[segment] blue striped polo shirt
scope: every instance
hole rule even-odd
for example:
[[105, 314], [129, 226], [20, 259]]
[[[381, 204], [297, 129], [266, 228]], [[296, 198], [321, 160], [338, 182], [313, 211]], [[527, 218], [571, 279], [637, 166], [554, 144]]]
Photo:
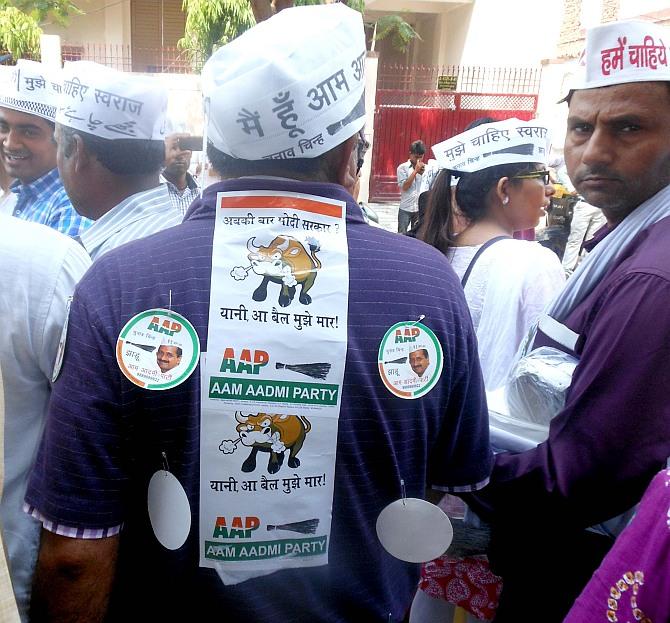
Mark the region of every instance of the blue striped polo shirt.
[[130, 241], [136, 240], [178, 224], [183, 219], [182, 214], [172, 203], [167, 188], [163, 183], [154, 188], [131, 195], [95, 221], [88, 229], [80, 234], [79, 239], [93, 261], [97, 260], [101, 255]]
[[[116, 587], [110, 603], [110, 620], [198, 621], [214, 614], [229, 623], [402, 621], [418, 581], [419, 567], [391, 558], [376, 538], [375, 523], [382, 508], [401, 496], [400, 479], [404, 479], [407, 497], [425, 497], [427, 485], [447, 490], [473, 490], [486, 484], [491, 468], [486, 404], [474, 333], [461, 286], [445, 258], [427, 244], [366, 225], [353, 198], [339, 185], [247, 177], [210, 186], [189, 210], [183, 223], [110, 252], [96, 262], [78, 286], [71, 309], [66, 352], [60, 377], [55, 384], [46, 429], [25, 500], [52, 526], [60, 524], [81, 530], [102, 530], [122, 524]], [[198, 567], [200, 384], [198, 371], [180, 386], [164, 391], [146, 391], [132, 384], [122, 375], [115, 358], [116, 339], [127, 320], [145, 309], [167, 307], [171, 291], [172, 309], [190, 320], [199, 335], [202, 351], [206, 351], [216, 191], [273, 190], [312, 194], [346, 201], [350, 267], [348, 342], [339, 424], [328, 566], [284, 570], [235, 585], [224, 586], [214, 570]], [[422, 316], [441, 342], [445, 364], [438, 384], [420, 399], [406, 401], [388, 392], [379, 375], [377, 361], [381, 339], [393, 324]], [[192, 507], [192, 528], [186, 543], [174, 552], [161, 547], [152, 532], [147, 511], [147, 488], [150, 477], [164, 465], [164, 453], [171, 471], [183, 485]]]

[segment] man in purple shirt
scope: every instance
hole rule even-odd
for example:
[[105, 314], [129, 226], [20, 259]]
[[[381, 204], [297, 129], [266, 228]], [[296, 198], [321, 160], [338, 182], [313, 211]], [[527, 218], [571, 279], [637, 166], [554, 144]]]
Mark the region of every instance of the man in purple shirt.
[[[670, 33], [656, 25], [640, 22], [618, 22], [595, 28], [587, 33], [586, 69], [581, 83], [570, 94], [565, 156], [570, 177], [585, 200], [603, 210], [608, 222], [591, 243], [592, 251], [547, 312], [563, 327], [541, 324], [534, 346], [549, 345], [572, 353], [579, 359], [563, 408], [551, 422], [548, 439], [534, 449], [516, 454], [504, 453], [497, 455], [490, 487], [470, 501], [473, 507], [493, 523], [492, 568], [503, 576], [503, 589], [497, 621], [560, 621], [613, 542], [612, 535], [586, 528], [616, 518], [638, 503], [648, 483], [670, 454], [670, 305], [670, 70], [667, 65], [633, 62], [637, 50], [647, 42], [670, 40]], [[608, 61], [621, 45], [623, 63]], [[664, 58], [668, 50], [659, 42]]]
[[[482, 377], [476, 355], [476, 341], [460, 285], [442, 254], [419, 242], [366, 225], [351, 192], [356, 180], [356, 142], [363, 123], [364, 33], [360, 14], [341, 4], [288, 8], [217, 51], [203, 70], [203, 92], [208, 106], [209, 158], [225, 181], [207, 188], [189, 210], [182, 224], [104, 254], [81, 284], [73, 300], [62, 372], [55, 386], [46, 430], [26, 498], [28, 512], [42, 520], [43, 530], [31, 621], [200, 621], [214, 616], [230, 623], [402, 621], [418, 579], [418, 567], [392, 558], [378, 542], [374, 526], [383, 508], [404, 496], [424, 498], [430, 487], [443, 491], [473, 491], [485, 485], [491, 465]], [[264, 379], [281, 377], [275, 386], [339, 392], [338, 413], [324, 416], [317, 405], [302, 403], [288, 407], [272, 401], [257, 430], [250, 422], [254, 405], [232, 414], [223, 401], [212, 405], [209, 372], [212, 360], [219, 376], [243, 380], [253, 389]], [[175, 332], [193, 326], [172, 378], [182, 369], [193, 372], [168, 388], [130, 380], [142, 359], [149, 373], [156, 362], [156, 346], [175, 345]], [[229, 266], [221, 242], [262, 218], [264, 230], [293, 232], [278, 235], [270, 252], [261, 227], [256, 239], [234, 246], [251, 266]], [[157, 528], [149, 482], [184, 492], [166, 503], [165, 531]], [[432, 363], [419, 381], [406, 363], [406, 355], [419, 335]], [[304, 271], [287, 274], [282, 257], [297, 261], [299, 235], [313, 261], [307, 296]], [[234, 482], [201, 476], [211, 458], [219, 479], [226, 454], [234, 453]], [[316, 206], [306, 234], [290, 225], [303, 205]], [[280, 337], [282, 313], [315, 321]], [[209, 328], [224, 317], [248, 318], [257, 318], [239, 330]], [[239, 439], [207, 435], [207, 427], [230, 422]], [[241, 215], [222, 218], [220, 208], [232, 198], [247, 204]], [[199, 524], [212, 497], [220, 515], [199, 534]], [[323, 522], [313, 520], [323, 510], [308, 502], [331, 486]], [[300, 521], [266, 521], [281, 504]], [[326, 557], [309, 548], [327, 524]], [[126, 331], [144, 311], [149, 323], [141, 335]], [[335, 206], [339, 220], [328, 238], [323, 218]], [[217, 342], [240, 338], [250, 349], [217, 348]], [[277, 201], [288, 201], [285, 215], [265, 216]], [[306, 470], [325, 458], [334, 461], [320, 475]], [[299, 441], [282, 436], [290, 421], [298, 424]], [[271, 436], [273, 448], [252, 445], [247, 439]], [[229, 307], [240, 292], [245, 293], [245, 310]], [[339, 329], [317, 311], [339, 315]], [[264, 540], [256, 549], [244, 546], [249, 538]], [[252, 486], [248, 495], [237, 489], [240, 481]], [[217, 391], [238, 381], [216, 381]], [[187, 522], [179, 524], [185, 499]], [[335, 266], [336, 253], [348, 260]]]

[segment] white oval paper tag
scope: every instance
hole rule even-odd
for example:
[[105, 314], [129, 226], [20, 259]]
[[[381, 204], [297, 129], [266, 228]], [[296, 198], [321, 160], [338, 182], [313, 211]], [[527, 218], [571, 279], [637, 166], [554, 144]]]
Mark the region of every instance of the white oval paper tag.
[[453, 530], [450, 520], [441, 508], [425, 500], [414, 498], [398, 499], [384, 508], [377, 519], [376, 529], [379, 540], [386, 551], [394, 557], [406, 562], [415, 563], [427, 562], [439, 557], [447, 550], [453, 540]]
[[175, 550], [182, 546], [189, 535], [191, 524], [191, 513], [189, 501], [183, 488], [177, 478], [169, 472], [160, 469], [151, 478], [148, 489], [148, 510], [152, 528], [157, 539], [166, 549]]

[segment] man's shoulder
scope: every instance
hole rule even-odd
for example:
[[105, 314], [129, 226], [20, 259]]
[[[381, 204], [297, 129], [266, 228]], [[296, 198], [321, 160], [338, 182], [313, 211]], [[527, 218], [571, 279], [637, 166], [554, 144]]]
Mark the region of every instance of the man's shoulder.
[[649, 272], [670, 280], [670, 215], [647, 228], [639, 238], [638, 244], [633, 244], [632, 252], [627, 259], [625, 266], [626, 272]]
[[166, 205], [170, 202], [169, 189], [167, 179], [165, 183], [161, 182], [156, 186], [136, 193], [129, 198], [131, 204], [141, 204], [152, 203], [158, 205]]
[[[94, 264], [97, 270], [114, 272], [135, 262], [148, 262], [152, 264], [160, 257], [162, 261], [172, 262], [183, 265], [185, 256], [202, 256], [204, 243], [209, 239], [209, 247], [211, 247], [211, 235], [214, 225], [213, 220], [197, 220], [181, 223], [181, 216], [177, 215], [176, 219], [172, 219], [172, 211], [176, 211], [174, 207], [168, 210], [169, 220], [155, 223], [155, 229], [146, 229], [146, 219], [132, 223], [120, 231], [119, 235], [124, 233], [132, 235], [135, 230], [141, 230], [143, 234], [115, 245], [97, 259]], [[111, 245], [118, 240], [112, 236], [109, 240]]]
[[69, 237], [56, 230], [37, 222], [27, 221], [8, 215], [0, 214], [0, 222], [3, 233], [3, 243], [0, 248], [4, 253], [22, 250], [28, 248], [36, 250], [48, 248], [50, 252], [60, 252], [65, 253], [69, 250], [80, 246]]
[[416, 291], [425, 290], [426, 295], [442, 293], [446, 290], [462, 294], [462, 287], [446, 256], [433, 247], [412, 237], [401, 235], [379, 228], [365, 225], [351, 229], [349, 237], [350, 257], [355, 264], [355, 269], [369, 276], [379, 275], [379, 279], [386, 279], [396, 284], [402, 284], [404, 290]]
[[[643, 275], [652, 275], [660, 287], [670, 286], [670, 215], [653, 224], [637, 234], [629, 243], [616, 264], [603, 279], [596, 290], [601, 293], [606, 292], [610, 294], [612, 289], [616, 290], [623, 282], [629, 282], [633, 285], [638, 285], [641, 290], [649, 286], [649, 280], [639, 278]], [[597, 244], [594, 249], [599, 249]]]
[[0, 223], [4, 236], [4, 241], [0, 248], [0, 255], [4, 267], [15, 266], [10, 272], [16, 277], [17, 273], [32, 274], [38, 277], [39, 284], [61, 273], [69, 274], [77, 280], [90, 265], [90, 259], [83, 248], [76, 242], [67, 236], [51, 228], [39, 223], [24, 221], [8, 215], [0, 215]]
[[670, 296], [670, 217], [666, 217], [638, 234], [629, 244], [622, 257], [573, 313], [572, 319], [575, 326], [584, 326], [589, 333], [597, 325], [607, 332], [612, 328], [625, 324], [628, 334], [637, 333], [641, 336], [636, 346], [640, 348], [647, 338], [655, 336], [660, 332], [666, 332], [670, 326], [670, 317], [665, 312], [666, 302]]

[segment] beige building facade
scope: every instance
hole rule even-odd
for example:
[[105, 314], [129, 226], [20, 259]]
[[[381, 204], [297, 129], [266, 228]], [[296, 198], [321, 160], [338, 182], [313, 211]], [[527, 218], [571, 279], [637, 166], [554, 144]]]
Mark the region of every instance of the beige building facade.
[[554, 56], [560, 30], [563, 0], [446, 0], [366, 0], [365, 21], [372, 25], [380, 16], [392, 13], [399, 14], [415, 28], [421, 39], [413, 41], [405, 53], [394, 50], [389, 39], [377, 43], [381, 63], [394, 63], [409, 65], [538, 65], [542, 59]]
[[161, 54], [165, 50], [176, 50], [178, 40], [184, 35], [185, 19], [181, 0], [122, 0], [116, 3], [105, 0], [89, 0], [81, 5], [85, 14], [71, 16], [66, 27], [51, 25], [44, 27], [45, 34], [59, 35], [65, 56], [72, 60], [91, 57], [123, 69], [144, 72], [161, 72], [175, 55], [175, 53]]

